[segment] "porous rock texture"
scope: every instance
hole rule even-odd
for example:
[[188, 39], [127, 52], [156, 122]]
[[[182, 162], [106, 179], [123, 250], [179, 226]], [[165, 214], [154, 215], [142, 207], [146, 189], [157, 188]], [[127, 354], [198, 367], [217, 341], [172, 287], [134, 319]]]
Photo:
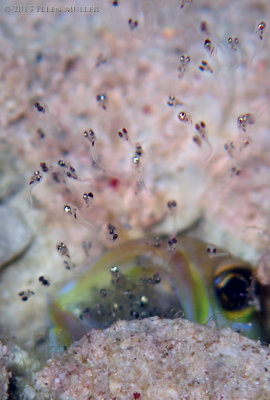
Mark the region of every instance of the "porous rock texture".
[[130, 400], [134, 399], [147, 400], [151, 399], [176, 400], [186, 399], [193, 400], [208, 399], [219, 400], [270, 399], [270, 349], [231, 331], [228, 327], [221, 331], [214, 328], [197, 325], [184, 319], [164, 320], [156, 317], [139, 321], [120, 321], [104, 331], [91, 330], [79, 342], [75, 343], [65, 352], [49, 360], [46, 367], [34, 376], [32, 383], [26, 390], [33, 399], [86, 400]]
[[9, 381], [11, 377], [11, 372], [8, 371], [6, 364], [5, 358], [7, 354], [7, 347], [5, 346], [0, 342], [0, 400], [4, 400], [8, 399], [8, 393]]

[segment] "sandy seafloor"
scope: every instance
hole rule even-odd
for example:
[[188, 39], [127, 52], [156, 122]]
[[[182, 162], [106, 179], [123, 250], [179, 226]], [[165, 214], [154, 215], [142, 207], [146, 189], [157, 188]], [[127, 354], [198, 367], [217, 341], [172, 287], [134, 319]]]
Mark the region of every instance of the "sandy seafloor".
[[[17, 345], [29, 350], [39, 337], [43, 337], [50, 323], [48, 317], [48, 296], [55, 297], [63, 284], [80, 275], [107, 248], [115, 246], [104, 233], [106, 224], [111, 223], [118, 227], [120, 241], [155, 234], [170, 234], [196, 225], [195, 235], [257, 265], [261, 258], [268, 256], [270, 196], [269, 176], [270, 168], [269, 112], [270, 68], [270, 5], [269, 1], [229, 0], [188, 2], [181, 8], [181, 1], [120, 0], [117, 7], [108, 0], [78, 1], [74, 3], [59, 1], [24, 1], [22, 5], [3, 1], [0, 5], [0, 193], [1, 209], [0, 259], [3, 266], [0, 277], [0, 334], [2, 341], [12, 348]], [[75, 268], [68, 272], [63, 265], [63, 258], [55, 251], [58, 241], [67, 244]], [[76, 169], [79, 179], [67, 179], [57, 164], [58, 160], [64, 160]], [[34, 172], [40, 169], [40, 162], [46, 162], [50, 169], [37, 184], [28, 185]], [[206, 132], [199, 147], [192, 138], [198, 134], [194, 125], [200, 121], [205, 122]], [[74, 205], [81, 213], [77, 221], [62, 211], [66, 203]], [[143, 150], [139, 168], [131, 164], [137, 142]], [[237, 125], [238, 116], [250, 113], [252, 120], [244, 129]], [[82, 133], [92, 128], [97, 136], [93, 149]], [[90, 191], [94, 193], [94, 202], [87, 208], [81, 195]], [[175, 215], [169, 215], [166, 203], [174, 198], [178, 205]], [[23, 303], [18, 293], [30, 289], [36, 294]], [[129, 141], [122, 140], [117, 133], [124, 128], [128, 129]], [[50, 287], [42, 286], [38, 280], [41, 275], [50, 280]], [[186, 113], [188, 121], [182, 123], [177, 116], [180, 111]], [[266, 25], [261, 37], [256, 28], [263, 20]], [[267, 268], [261, 272], [261, 280], [268, 281]], [[96, 96], [106, 94], [106, 103], [98, 102]], [[46, 112], [38, 112], [34, 105], [38, 101]], [[93, 244], [87, 253], [83, 248], [84, 242]], [[204, 46], [206, 38], [211, 40], [211, 51]], [[191, 59], [184, 66], [180, 59], [182, 55]], [[168, 105], [169, 96], [176, 97], [173, 106]], [[204, 72], [199, 69], [202, 61], [207, 62]], [[233, 46], [228, 41], [229, 37], [238, 39]], [[141, 180], [145, 183], [142, 190], [136, 189]], [[59, 183], [51, 177], [56, 171]], [[132, 29], [133, 21], [138, 21], [138, 26]], [[226, 143], [229, 147], [229, 152], [223, 148]]]

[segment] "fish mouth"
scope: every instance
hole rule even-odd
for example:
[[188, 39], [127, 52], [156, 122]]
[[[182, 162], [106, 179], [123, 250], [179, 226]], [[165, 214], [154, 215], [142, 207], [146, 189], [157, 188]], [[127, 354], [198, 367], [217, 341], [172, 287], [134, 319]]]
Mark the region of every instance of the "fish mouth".
[[[209, 301], [205, 284], [201, 274], [196, 267], [192, 265], [185, 253], [177, 251], [167, 251], [167, 240], [161, 240], [158, 246], [150, 241], [138, 240], [121, 246], [117, 249], [108, 253], [95, 264], [92, 269], [80, 278], [77, 283], [73, 282], [63, 289], [59, 297], [54, 303], [54, 310], [51, 306], [51, 316], [55, 326], [61, 327], [63, 331], [69, 332], [74, 331], [76, 325], [81, 326], [86, 329], [105, 329], [118, 320], [142, 319], [156, 316], [162, 318], [172, 319], [182, 317], [199, 322], [206, 323], [209, 316]], [[75, 331], [72, 336], [77, 336]], [[197, 318], [199, 313], [200, 319]]]
[[179, 298], [169, 283], [164, 281], [158, 273], [143, 275], [136, 280], [121, 274], [117, 278], [112, 280], [110, 286], [99, 288], [93, 288], [93, 293], [91, 304], [85, 304], [79, 305], [82, 311], [79, 316], [83, 324], [91, 328], [94, 324], [96, 329], [105, 329], [118, 320], [123, 320], [142, 319], [155, 316], [172, 319], [184, 316], [184, 310]]
[[142, 319], [155, 316], [171, 319], [182, 317], [184, 316], [184, 311], [180, 299], [170, 283], [168, 277], [153, 268], [145, 270], [136, 266], [133, 271], [129, 271], [129, 274], [119, 273], [103, 286], [101, 284], [92, 288], [88, 298], [75, 306], [71, 305], [64, 305], [64, 309], [71, 311], [83, 325], [91, 329], [105, 329], [118, 320], [125, 320]]
[[181, 302], [179, 298], [167, 279], [156, 272], [149, 273], [149, 267], [146, 271], [140, 271], [140, 278], [135, 277], [138, 273], [138, 266], [133, 275], [131, 270], [127, 276], [123, 273], [119, 273], [111, 279], [110, 283], [105, 286], [96, 286], [91, 288], [88, 299], [76, 304], [62, 304], [57, 300], [52, 302], [50, 307], [51, 313], [51, 318], [55, 326], [55, 332], [58, 337], [57, 341], [68, 346], [75, 340], [79, 340], [87, 332], [92, 329], [98, 329], [102, 330], [107, 328], [119, 320], [125, 320], [127, 321], [136, 319], [140, 320], [147, 318], [156, 316], [162, 318], [173, 319], [185, 316]]

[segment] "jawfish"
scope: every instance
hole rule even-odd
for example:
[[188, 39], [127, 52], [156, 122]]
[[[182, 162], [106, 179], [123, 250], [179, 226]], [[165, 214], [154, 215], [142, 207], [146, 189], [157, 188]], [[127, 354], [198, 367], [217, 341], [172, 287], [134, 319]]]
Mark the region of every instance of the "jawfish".
[[260, 292], [255, 273], [255, 267], [218, 249], [211, 252], [206, 243], [199, 239], [178, 235], [172, 247], [168, 245], [168, 239], [145, 239], [133, 240], [122, 244], [106, 253], [85, 273], [80, 276], [77, 281], [70, 282], [50, 304], [50, 314], [55, 327], [55, 334], [62, 344], [68, 345], [91, 329], [104, 329], [117, 320], [141, 319], [153, 316], [168, 318], [182, 317], [201, 324], [209, 324], [212, 320], [217, 327], [230, 327], [253, 339], [264, 339], [263, 324], [260, 309]]

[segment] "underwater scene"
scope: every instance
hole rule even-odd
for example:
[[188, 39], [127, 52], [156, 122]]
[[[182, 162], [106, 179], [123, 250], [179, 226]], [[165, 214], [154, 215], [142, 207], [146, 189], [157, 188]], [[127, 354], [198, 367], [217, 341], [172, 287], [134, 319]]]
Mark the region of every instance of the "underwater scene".
[[0, 400], [22, 399], [99, 400], [270, 399], [270, 155], [270, 2], [266, 0], [79, 0], [73, 3], [69, 0], [26, 0], [22, 3], [3, 1], [0, 5], [0, 71], [1, 75], [0, 144]]

